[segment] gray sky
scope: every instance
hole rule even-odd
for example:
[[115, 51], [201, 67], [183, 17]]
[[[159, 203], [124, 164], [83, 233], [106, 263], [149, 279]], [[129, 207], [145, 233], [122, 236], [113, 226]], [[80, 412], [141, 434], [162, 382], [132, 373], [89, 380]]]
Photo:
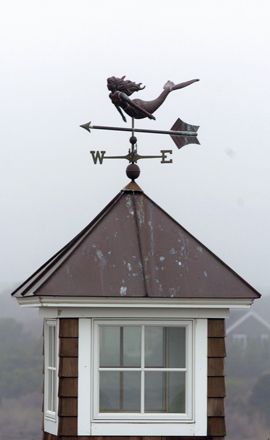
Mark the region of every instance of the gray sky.
[[125, 155], [129, 147], [129, 134], [123, 133], [94, 131], [90, 134], [78, 126], [91, 120], [96, 125], [126, 126], [109, 100], [106, 79], [112, 75], [143, 83], [147, 88], [135, 95], [147, 101], [157, 97], [167, 79], [176, 83], [200, 77], [200, 82], [172, 93], [162, 107], [155, 113], [156, 121], [145, 120], [136, 121], [137, 128], [169, 129], [178, 117], [191, 124], [200, 125], [199, 138], [201, 145], [189, 145], [179, 151], [168, 136], [138, 134], [138, 153], [143, 154], [159, 154], [161, 149], [173, 149], [173, 165], [161, 164], [159, 160], [140, 161], [141, 175], [137, 182], [151, 198], [258, 290], [270, 288], [269, 272], [270, 266], [270, 122], [270, 85], [270, 31], [269, 22], [270, 4], [268, 0], [185, 0], [147, 1], [33, 0], [2, 0], [0, 7], [1, 113], [0, 118], [1, 154], [0, 169], [1, 207], [1, 255], [0, 278], [2, 284], [22, 282], [80, 231], [128, 182], [125, 172], [128, 161], [104, 161], [102, 166], [93, 164], [89, 150], [106, 150], [109, 155]]

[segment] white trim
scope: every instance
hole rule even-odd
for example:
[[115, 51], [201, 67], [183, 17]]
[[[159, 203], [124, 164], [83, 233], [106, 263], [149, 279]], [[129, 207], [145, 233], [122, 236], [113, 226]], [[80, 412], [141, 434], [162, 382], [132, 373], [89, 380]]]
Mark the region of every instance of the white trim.
[[[195, 404], [195, 408], [196, 426], [195, 435], [206, 435], [207, 429], [207, 368], [208, 338], [208, 324], [207, 319], [200, 319], [195, 321], [195, 325], [196, 327], [194, 332], [196, 336], [195, 339], [194, 356], [195, 354], [194, 364], [194, 368]], [[201, 432], [205, 432], [205, 434], [201, 434]]]
[[[59, 319], [47, 319], [44, 323], [44, 431], [50, 433], [54, 435], [58, 435], [58, 395], [59, 379], [58, 375], [59, 367]], [[55, 387], [54, 391], [55, 395], [54, 397], [55, 401], [55, 411], [48, 410], [48, 399], [49, 395], [48, 384], [48, 368], [49, 346], [49, 327], [55, 327]]]
[[109, 423], [105, 424], [97, 423], [92, 423], [92, 435], [95, 436], [178, 436], [193, 436], [195, 435], [206, 436], [206, 432], [198, 434], [194, 423], [188, 423], [179, 425], [178, 423], [133, 423]]
[[181, 306], [172, 308], [138, 308], [133, 306], [117, 308], [108, 306], [106, 309], [105, 307], [99, 308], [98, 307], [92, 308], [46, 308], [40, 308], [39, 313], [41, 317], [51, 318], [55, 318], [59, 317], [64, 318], [70, 318], [74, 317], [79, 318], [132, 318], [136, 317], [142, 319], [151, 317], [161, 319], [171, 319], [210, 318], [229, 318], [229, 309], [227, 308], [218, 309], [210, 308], [182, 308]]
[[78, 350], [79, 354], [78, 361], [78, 435], [91, 435], [90, 430], [91, 397], [91, 389], [90, 384], [91, 372], [90, 368], [91, 362], [91, 319], [79, 319], [79, 343]]
[[175, 308], [173, 307], [190, 308], [248, 308], [252, 305], [254, 298], [247, 299], [247, 298], [228, 299], [210, 298], [200, 299], [202, 298], [150, 298], [140, 297], [134, 298], [88, 297], [76, 297], [75, 295], [72, 297], [48, 296], [37, 296], [16, 298], [21, 307], [58, 307], [63, 308], [67, 307], [78, 308], [82, 307], [89, 308], [125, 307], [154, 308]]

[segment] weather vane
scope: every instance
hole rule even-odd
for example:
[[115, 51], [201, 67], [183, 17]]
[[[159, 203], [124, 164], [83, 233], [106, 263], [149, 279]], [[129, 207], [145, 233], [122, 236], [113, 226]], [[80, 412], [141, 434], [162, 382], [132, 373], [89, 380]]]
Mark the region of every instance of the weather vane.
[[177, 84], [169, 81], [164, 85], [162, 93], [155, 99], [151, 101], [146, 101], [139, 99], [130, 99], [129, 97], [135, 92], [142, 91], [145, 87], [141, 87], [141, 83], [137, 84], [129, 80], [125, 80], [125, 75], [121, 78], [111, 77], [107, 79], [107, 86], [110, 91], [109, 97], [121, 116], [124, 122], [127, 122], [123, 111], [132, 118], [132, 127], [130, 128], [91, 125], [91, 122], [82, 125], [80, 126], [91, 133], [91, 129], [121, 131], [132, 132], [130, 139], [131, 147], [126, 155], [122, 156], [105, 156], [106, 151], [90, 151], [95, 165], [99, 162], [101, 165], [104, 159], [127, 159], [130, 164], [136, 164], [138, 160], [143, 159], [161, 158], [161, 163], [172, 163], [172, 159], [167, 158], [169, 154], [172, 154], [172, 150], [160, 150], [161, 155], [152, 155], [144, 156], [138, 154], [137, 145], [137, 138], [133, 135], [136, 133], [169, 134], [179, 149], [188, 144], [199, 144], [197, 137], [197, 132], [200, 126], [191, 125], [183, 122], [179, 117], [170, 130], [162, 130], [140, 129], [134, 127], [134, 119], [139, 119], [148, 118], [153, 120], [157, 119], [152, 115], [163, 103], [171, 91], [177, 90], [188, 86], [200, 80], [196, 79]]

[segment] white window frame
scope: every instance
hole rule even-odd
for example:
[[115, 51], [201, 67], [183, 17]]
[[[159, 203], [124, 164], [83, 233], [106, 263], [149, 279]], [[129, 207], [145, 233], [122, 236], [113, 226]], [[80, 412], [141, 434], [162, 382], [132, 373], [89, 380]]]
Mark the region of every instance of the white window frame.
[[[178, 322], [180, 321], [142, 320], [138, 321], [122, 320], [94, 320], [93, 324], [94, 328], [93, 333], [94, 337], [93, 356], [93, 409], [92, 418], [95, 422], [100, 420], [110, 422], [108, 421], [117, 420], [121, 422], [134, 421], [150, 421], [157, 420], [161, 421], [176, 420], [184, 420], [193, 421], [193, 405], [192, 398], [193, 392], [192, 388], [193, 354], [193, 324], [192, 320]], [[179, 369], [187, 374], [185, 382], [186, 386], [185, 406], [187, 410], [186, 413], [179, 414], [173, 413], [149, 413], [123, 413], [119, 412], [111, 413], [99, 413], [98, 409], [99, 407], [99, 354], [100, 344], [99, 337], [99, 330], [100, 326], [137, 326], [142, 328], [142, 338], [143, 336], [143, 330], [146, 326], [165, 327], [184, 327], [186, 330], [186, 368]], [[148, 368], [146, 369], [141, 367], [132, 370], [139, 371], [162, 371], [165, 369], [155, 368]], [[142, 402], [144, 399], [144, 395], [141, 396]], [[107, 368], [106, 370], [116, 370]], [[126, 371], [131, 371], [129, 367]]]
[[[57, 436], [58, 430], [58, 392], [59, 380], [58, 376], [59, 362], [59, 358], [58, 354], [59, 350], [59, 328], [58, 319], [47, 319], [44, 323], [44, 431], [52, 434]], [[54, 354], [54, 365], [49, 365], [49, 360], [51, 350]], [[54, 375], [54, 386], [53, 386], [50, 378], [49, 371], [52, 371]], [[54, 337], [52, 341], [50, 333], [51, 328], [55, 329], [54, 333]], [[52, 399], [55, 410], [53, 412], [51, 408]]]
[[[98, 436], [117, 435], [133, 435], [137, 436], [144, 435], [174, 435], [190, 436], [195, 435], [205, 436], [207, 432], [207, 319], [144, 319], [135, 319], [99, 319], [79, 318], [79, 360], [78, 395], [78, 435], [94, 435]], [[143, 415], [134, 413], [123, 414], [119, 413], [103, 413], [97, 414], [96, 410], [99, 392], [96, 376], [99, 349], [97, 326], [102, 324], [107, 325], [118, 325], [125, 324], [132, 325], [131, 323], [140, 325], [145, 323], [154, 325], [167, 326], [174, 325], [178, 326], [187, 325], [187, 336], [188, 340], [187, 349], [188, 365], [191, 369], [187, 375], [187, 388], [189, 392], [186, 404], [187, 414], [161, 413], [156, 415], [147, 413]]]

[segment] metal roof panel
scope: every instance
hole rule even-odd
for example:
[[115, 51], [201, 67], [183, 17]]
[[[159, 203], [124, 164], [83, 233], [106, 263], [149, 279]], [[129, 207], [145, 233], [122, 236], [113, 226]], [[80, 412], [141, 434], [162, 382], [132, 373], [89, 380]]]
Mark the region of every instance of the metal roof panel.
[[31, 294], [45, 296], [98, 297], [117, 297], [204, 298], [258, 298], [260, 295], [238, 275], [142, 192], [142, 190], [134, 184], [125, 187], [88, 226], [13, 293], [17, 297]]

